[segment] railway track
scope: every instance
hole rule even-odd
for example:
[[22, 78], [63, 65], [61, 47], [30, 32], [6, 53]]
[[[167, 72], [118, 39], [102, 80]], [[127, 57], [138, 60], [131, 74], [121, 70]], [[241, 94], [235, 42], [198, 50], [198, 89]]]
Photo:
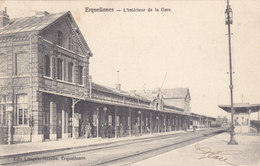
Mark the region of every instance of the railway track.
[[143, 138], [140, 137], [140, 139], [129, 140], [114, 142], [105, 143], [97, 145], [98, 144], [69, 148], [63, 149], [62, 151], [58, 150], [57, 151], [53, 150], [41, 152], [38, 152], [26, 154], [11, 155], [7, 157], [1, 157], [0, 160], [0, 165], [7, 165], [20, 164], [24, 162], [29, 162], [25, 160], [15, 160], [15, 158], [24, 158], [28, 156], [30, 156], [30, 158], [33, 158], [34, 156], [39, 158], [42, 157], [47, 157], [45, 158], [52, 157], [57, 157], [69, 155], [73, 154], [89, 152], [93, 151], [104, 150], [110, 148], [116, 148], [122, 146], [129, 145], [142, 142], [150, 141], [158, 139], [166, 139], [172, 137], [176, 137], [185, 133], [176, 133], [178, 134], [162, 135], [157, 136], [153, 137]]
[[226, 131], [224, 129], [223, 131], [219, 131], [208, 134], [203, 134], [203, 136], [196, 137], [187, 139], [179, 142], [177, 142], [170, 144], [165, 145], [158, 148], [153, 148], [139, 152], [129, 155], [121, 157], [115, 158], [105, 161], [98, 163], [98, 165], [128, 165], [157, 155], [160, 154], [173, 150], [186, 145], [199, 141], [224, 132]]
[[[134, 140], [129, 140], [92, 146], [86, 146], [68, 149], [64, 151], [51, 152], [47, 153], [42, 153], [26, 155], [18, 155], [0, 159], [0, 165], [23, 165], [38, 164], [40, 163], [46, 165], [52, 165], [56, 163], [58, 164], [59, 160], [50, 162], [41, 160], [37, 161], [23, 160], [27, 157], [34, 158], [46, 158], [50, 157], [55, 158], [79, 156], [85, 156], [89, 159], [86, 161], [80, 161], [88, 165], [127, 165], [136, 161], [140, 161], [140, 160], [154, 156], [158, 154], [166, 152], [196, 141], [201, 140], [225, 131], [226, 130], [220, 129], [219, 130], [201, 131], [194, 133], [183, 133], [167, 135], [163, 135], [154, 137], [142, 138]], [[122, 154], [116, 155], [119, 149], [126, 149]], [[139, 148], [144, 144], [145, 148]], [[103, 157], [98, 157], [100, 153]], [[75, 163], [75, 165], [80, 165], [80, 163]], [[137, 147], [137, 149], [133, 149], [132, 147]], [[23, 159], [21, 160], [16, 160], [18, 158]], [[126, 150], [129, 149], [129, 152]], [[102, 154], [106, 152], [106, 154]]]

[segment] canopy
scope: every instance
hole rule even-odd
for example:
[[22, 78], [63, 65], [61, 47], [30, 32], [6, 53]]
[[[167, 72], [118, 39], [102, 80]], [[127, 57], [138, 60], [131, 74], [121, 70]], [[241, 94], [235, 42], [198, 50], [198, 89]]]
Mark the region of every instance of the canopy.
[[[260, 104], [256, 104], [242, 103], [234, 103], [233, 107], [235, 111], [235, 113], [245, 113], [258, 112], [260, 109]], [[219, 105], [217, 106], [227, 112], [231, 112], [231, 106], [229, 105]]]

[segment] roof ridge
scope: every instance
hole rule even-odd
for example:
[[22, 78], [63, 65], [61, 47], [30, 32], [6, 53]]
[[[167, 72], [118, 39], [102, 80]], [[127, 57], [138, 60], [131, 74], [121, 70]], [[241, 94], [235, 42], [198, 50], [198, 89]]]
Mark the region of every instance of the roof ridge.
[[[37, 17], [36, 14], [33, 15], [20, 17], [15, 17], [10, 19], [10, 21], [17, 19], [23, 19], [24, 18], [35, 17], [33, 16]], [[66, 12], [64, 10], [63, 12], [53, 13], [49, 13], [48, 15], [44, 16], [41, 17], [46, 17], [52, 15], [64, 13], [64, 14], [68, 12], [70, 11], [66, 11]]]

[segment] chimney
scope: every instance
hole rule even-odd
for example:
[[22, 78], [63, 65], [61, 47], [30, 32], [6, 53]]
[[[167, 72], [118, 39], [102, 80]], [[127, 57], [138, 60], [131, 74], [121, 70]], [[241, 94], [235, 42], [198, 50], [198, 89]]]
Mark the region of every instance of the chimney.
[[7, 14], [7, 8], [6, 6], [4, 11], [0, 11], [0, 28], [4, 27], [5, 25], [9, 24], [9, 16]]
[[119, 69], [117, 72], [117, 81], [116, 88], [119, 92], [121, 89], [121, 84], [119, 82]]

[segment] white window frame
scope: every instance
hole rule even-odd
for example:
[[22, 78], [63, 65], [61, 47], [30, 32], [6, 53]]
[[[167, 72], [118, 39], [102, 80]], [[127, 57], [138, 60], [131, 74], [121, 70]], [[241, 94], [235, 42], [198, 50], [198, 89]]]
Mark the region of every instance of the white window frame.
[[[17, 94], [16, 97], [16, 105], [17, 125], [20, 126], [29, 126], [29, 118], [28, 114], [29, 116], [28, 105], [28, 95], [26, 94]], [[26, 101], [19, 103], [17, 102], [19, 102], [18, 99], [19, 96], [23, 96], [26, 98], [23, 98], [27, 100]], [[22, 122], [20, 125], [19, 120], [19, 114], [21, 109], [22, 111]], [[25, 116], [25, 111], [26, 113], [27, 116]], [[26, 123], [25, 121], [26, 118]]]
[[1, 96], [2, 101], [1, 99], [0, 102], [0, 116], [1, 114], [0, 119], [0, 126], [6, 126], [7, 124], [8, 119], [8, 115], [6, 109], [6, 103], [5, 99], [6, 101], [6, 96]]

